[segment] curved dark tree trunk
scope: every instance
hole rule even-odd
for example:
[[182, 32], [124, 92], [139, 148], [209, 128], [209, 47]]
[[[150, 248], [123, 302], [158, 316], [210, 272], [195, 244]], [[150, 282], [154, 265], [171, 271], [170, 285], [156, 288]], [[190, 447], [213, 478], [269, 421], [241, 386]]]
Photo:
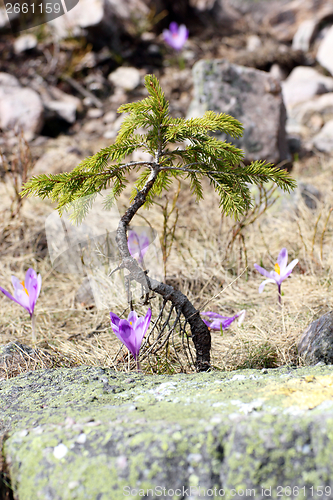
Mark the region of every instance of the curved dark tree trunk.
[[159, 170], [158, 165], [152, 169], [150, 176], [142, 190], [138, 192], [132, 204], [128, 209], [120, 220], [117, 230], [116, 240], [122, 260], [119, 269], [127, 269], [130, 273], [124, 278], [129, 292], [130, 281], [135, 280], [141, 284], [147, 294], [149, 290], [159, 294], [166, 300], [170, 300], [175, 307], [177, 311], [182, 313], [190, 325], [191, 328], [192, 338], [196, 351], [196, 371], [207, 371], [210, 367], [211, 336], [208, 327], [203, 321], [199, 313], [185, 295], [171, 286], [167, 285], [149, 277], [140, 267], [135, 259], [130, 255], [127, 242], [127, 232], [129, 224], [141, 206], [145, 203], [147, 195], [156, 180]]

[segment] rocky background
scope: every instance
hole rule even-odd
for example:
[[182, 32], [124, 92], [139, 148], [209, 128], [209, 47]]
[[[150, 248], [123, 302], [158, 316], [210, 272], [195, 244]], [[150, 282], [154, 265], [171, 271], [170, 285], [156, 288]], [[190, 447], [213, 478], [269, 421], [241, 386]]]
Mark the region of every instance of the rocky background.
[[[0, 125], [2, 132], [0, 147], [9, 157], [20, 130], [29, 142], [35, 164], [33, 173], [65, 171], [75, 166], [80, 160], [114, 139], [122, 119], [115, 114], [119, 105], [130, 100], [140, 99], [144, 95], [143, 82], [146, 73], [155, 73], [161, 80], [161, 84], [171, 102], [171, 113], [180, 116], [198, 116], [207, 108], [229, 113], [242, 121], [245, 127], [245, 134], [239, 145], [245, 149], [247, 160], [261, 158], [291, 166], [294, 157], [321, 152], [328, 154], [333, 151], [333, 61], [333, 4], [326, 0], [263, 0], [254, 2], [249, 0], [183, 0], [178, 2], [141, 0], [112, 1], [80, 0], [79, 4], [65, 15], [40, 26], [12, 35], [3, 6], [0, 11]], [[161, 34], [171, 21], [186, 24], [191, 34], [179, 56], [166, 45]], [[207, 80], [205, 73], [209, 64], [214, 64], [213, 72]], [[243, 74], [237, 79], [229, 73], [237, 72], [241, 65]], [[224, 63], [208, 63], [213, 59], [224, 59]], [[200, 92], [206, 96], [204, 103]], [[208, 95], [207, 88], [213, 89]]]

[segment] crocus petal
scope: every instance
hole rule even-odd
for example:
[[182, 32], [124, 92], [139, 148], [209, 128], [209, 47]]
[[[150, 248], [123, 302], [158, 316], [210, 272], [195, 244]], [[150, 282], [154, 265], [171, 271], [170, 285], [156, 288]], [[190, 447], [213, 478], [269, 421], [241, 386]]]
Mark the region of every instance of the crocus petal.
[[175, 22], [171, 22], [169, 26], [169, 29], [172, 34], [177, 34], [178, 32], [178, 24]]
[[169, 44], [173, 48], [176, 50], [180, 50], [183, 46], [188, 37], [188, 31], [185, 25], [182, 25], [178, 27], [177, 23], [173, 22], [170, 25], [169, 30], [164, 30], [163, 35], [165, 42]]
[[[14, 297], [7, 291], [1, 287], [0, 286], [0, 290], [9, 298], [18, 304], [26, 309], [29, 313], [31, 316], [30, 309], [30, 305], [28, 300], [26, 301], [28, 302], [23, 302], [22, 298], [20, 297]], [[24, 293], [28, 299], [28, 298], [25, 292]]]
[[245, 310], [241, 310], [238, 314], [237, 317], [238, 315], [238, 326], [241, 326], [242, 322], [243, 323], [246, 313], [246, 311]]
[[151, 318], [151, 309], [149, 308], [145, 317], [138, 317], [135, 311], [130, 312], [127, 320], [125, 319], [121, 319], [116, 315], [110, 311], [111, 326], [115, 334], [122, 343], [127, 347], [134, 357], [136, 359], [137, 359], [141, 346], [142, 340], [149, 326]]
[[110, 318], [113, 329], [115, 326], [118, 331], [119, 327], [118, 329], [119, 326], [120, 318], [115, 314], [111, 312], [110, 313]]
[[298, 263], [298, 259], [294, 259], [286, 268], [284, 272], [284, 279], [286, 279], [291, 273], [294, 268], [297, 264]]
[[115, 332], [117, 336], [124, 344], [127, 347], [134, 357], [136, 359], [137, 356], [135, 340], [135, 333], [132, 327], [127, 320], [123, 319], [121, 319], [119, 325], [119, 330], [118, 334]]
[[134, 311], [130, 311], [128, 318], [128, 321], [132, 326], [134, 328], [136, 323], [138, 319], [136, 312], [133, 310]]
[[17, 277], [13, 276], [11, 276], [12, 286], [13, 284], [14, 290], [19, 289], [23, 289], [23, 286], [21, 282]]
[[184, 45], [188, 37], [189, 33], [189, 32], [185, 25], [184, 24], [180, 25], [178, 32], [179, 42], [181, 45], [180, 49]]
[[271, 272], [269, 272], [260, 266], [256, 264], [254, 264], [255, 269], [261, 274], [266, 277], [272, 279], [272, 275]]
[[29, 268], [26, 273], [25, 279], [24, 282], [25, 286], [29, 294], [29, 288], [31, 288], [31, 285], [34, 280], [37, 280], [37, 275], [35, 271], [31, 268]]
[[219, 314], [208, 311], [209, 312], [203, 312], [200, 314], [204, 314], [211, 317], [212, 318], [216, 318], [212, 321], [209, 321], [202, 318], [205, 324], [212, 330], [220, 331], [221, 327], [221, 325], [223, 330], [227, 329], [235, 319], [239, 318], [238, 324], [240, 325], [242, 322], [244, 318], [245, 314], [245, 310], [243, 310], [231, 317], [219, 315]]
[[277, 260], [277, 262], [280, 268], [280, 274], [282, 275], [284, 272], [286, 268], [288, 259], [288, 252], [286, 248], [282, 248], [282, 249], [279, 254]]
[[139, 352], [143, 338], [145, 335], [149, 326], [151, 319], [151, 317], [152, 313], [150, 307], [147, 312], [145, 317], [140, 317], [137, 322], [136, 325], [136, 333], [137, 331], [136, 337], [139, 344], [138, 352]]
[[210, 312], [212, 311], [203, 312], [203, 311], [199, 314], [204, 315], [210, 318], [215, 318], [222, 319], [226, 317], [219, 315], [218, 313]]
[[272, 279], [268, 279], [264, 281], [263, 281], [259, 287], [259, 293], [262, 293], [266, 284], [269, 283], [276, 283], [276, 280]]
[[210, 329], [215, 331], [219, 331], [221, 327], [221, 323], [223, 328], [222, 320], [220, 319], [215, 319], [208, 325]]
[[31, 315], [34, 311], [35, 306], [37, 299], [38, 283], [37, 279], [33, 279], [35, 280], [31, 280], [29, 284], [28, 295], [30, 307]]
[[41, 274], [38, 274], [37, 278], [38, 284], [37, 297], [38, 299], [41, 290], [42, 280]]

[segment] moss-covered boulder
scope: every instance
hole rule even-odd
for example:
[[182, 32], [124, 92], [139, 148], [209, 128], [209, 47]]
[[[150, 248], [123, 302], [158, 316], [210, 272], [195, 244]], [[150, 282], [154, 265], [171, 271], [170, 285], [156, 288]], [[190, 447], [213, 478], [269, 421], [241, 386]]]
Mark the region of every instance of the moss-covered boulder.
[[3, 469], [11, 484], [15, 500], [61, 500], [76, 499], [117, 500], [123, 498], [212, 498], [333, 498], [333, 366], [298, 369], [251, 370], [168, 376], [116, 373], [110, 370], [86, 367], [71, 369], [53, 369], [30, 372], [0, 383], [0, 429], [3, 439]]

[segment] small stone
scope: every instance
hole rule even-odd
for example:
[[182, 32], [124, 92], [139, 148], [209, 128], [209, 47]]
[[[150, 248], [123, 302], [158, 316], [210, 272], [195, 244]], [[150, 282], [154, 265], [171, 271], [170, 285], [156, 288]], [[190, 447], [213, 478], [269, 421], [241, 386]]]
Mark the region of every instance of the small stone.
[[318, 95], [333, 91], [333, 78], [325, 76], [320, 73], [313, 68], [302, 66], [298, 66], [292, 71], [288, 77], [282, 84], [282, 90], [285, 106], [286, 104], [287, 109], [294, 106], [299, 103], [308, 101], [317, 95]]
[[117, 113], [114, 111], [110, 111], [104, 115], [103, 119], [104, 123], [111, 123], [115, 122], [115, 121], [117, 117]]
[[285, 80], [287, 75], [285, 70], [283, 70], [281, 66], [279, 64], [275, 63], [271, 66], [271, 67], [269, 72], [272, 77], [279, 81], [281, 81]]
[[72, 481], [68, 483], [68, 488], [69, 490], [73, 490], [77, 488], [79, 486], [79, 482], [77, 481]]
[[87, 437], [85, 433], [81, 433], [76, 440], [77, 443], [80, 444], [84, 444], [86, 441]]
[[94, 108], [90, 108], [87, 113], [87, 116], [92, 119], [97, 119], [103, 116], [103, 111], [102, 109]]
[[55, 447], [53, 453], [54, 457], [58, 459], [61, 459], [65, 457], [68, 451], [68, 448], [62, 443], [61, 443]]
[[313, 141], [314, 146], [320, 151], [326, 153], [332, 153], [333, 151], [333, 120], [329, 120], [322, 128], [319, 133], [314, 136]]
[[102, 135], [104, 131], [104, 126], [102, 121], [97, 119], [92, 119], [85, 123], [82, 128], [83, 131], [88, 134], [95, 134]]
[[131, 91], [135, 89], [140, 84], [141, 76], [139, 70], [133, 67], [119, 67], [113, 72], [109, 74], [108, 79], [115, 87], [119, 87], [126, 91]]
[[256, 35], [250, 35], [247, 39], [246, 45], [246, 49], [251, 52], [253, 52], [257, 50], [258, 48], [262, 46], [262, 43], [260, 37]]
[[27, 35], [22, 35], [15, 40], [14, 45], [14, 50], [16, 54], [20, 54], [21, 53], [32, 49], [36, 47], [38, 42], [36, 36], [32, 34], [25, 34]]
[[319, 46], [316, 59], [319, 63], [333, 75], [333, 60], [332, 56], [333, 52], [333, 25], [327, 32], [324, 37]]
[[302, 22], [299, 26], [293, 38], [292, 45], [292, 50], [300, 50], [306, 52], [310, 49], [310, 46], [315, 34], [317, 26], [317, 20], [309, 19]]

